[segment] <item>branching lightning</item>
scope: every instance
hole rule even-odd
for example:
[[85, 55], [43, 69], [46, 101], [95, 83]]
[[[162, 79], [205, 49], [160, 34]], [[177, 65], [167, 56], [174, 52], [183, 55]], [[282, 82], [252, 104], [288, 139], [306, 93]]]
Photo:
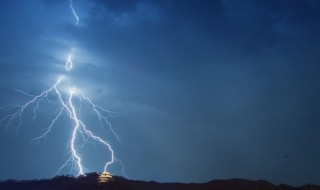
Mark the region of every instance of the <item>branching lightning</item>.
[[[26, 96], [33, 98], [22, 105], [11, 105], [10, 107], [13, 109], [18, 108], [15, 112], [5, 117], [0, 120], [2, 122], [7, 121], [6, 127], [8, 127], [12, 124], [13, 120], [18, 119], [19, 123], [18, 127], [20, 127], [22, 123], [22, 115], [27, 108], [33, 106], [33, 111], [34, 115], [33, 120], [37, 116], [36, 114], [41, 102], [50, 94], [56, 94], [60, 107], [58, 112], [55, 117], [51, 122], [49, 126], [45, 132], [39, 136], [34, 138], [31, 142], [38, 143], [45, 139], [48, 134], [50, 133], [56, 122], [61, 116], [64, 112], [68, 115], [70, 120], [73, 121], [73, 129], [71, 138], [69, 143], [70, 143], [71, 156], [62, 166], [59, 170], [60, 171], [65, 167], [71, 162], [75, 163], [75, 167], [74, 169], [78, 171], [77, 175], [85, 175], [85, 170], [81, 162], [81, 158], [77, 150], [76, 144], [76, 140], [79, 134], [82, 134], [84, 143], [86, 143], [88, 138], [106, 147], [109, 152], [111, 156], [110, 160], [106, 162], [102, 171], [106, 171], [109, 165], [113, 164], [116, 160], [119, 163], [123, 171], [123, 165], [121, 161], [114, 156], [114, 151], [109, 143], [93, 133], [87, 126], [79, 117], [77, 113], [75, 105], [73, 100], [77, 97], [82, 101], [85, 101], [90, 106], [92, 110], [97, 116], [102, 126], [107, 125], [116, 138], [120, 140], [119, 136], [115, 132], [112, 127], [111, 123], [108, 121], [108, 117], [113, 117], [115, 113], [103, 108], [100, 106], [93, 103], [91, 99], [81, 94], [79, 90], [75, 88], [71, 88], [65, 93], [58, 88], [64, 83], [69, 84], [69, 81], [64, 77], [59, 77], [52, 87], [44, 91], [38, 95], [32, 95], [25, 92], [21, 90], [16, 90]], [[67, 97], [64, 97], [63, 94], [66, 94]], [[122, 173], [126, 176], [124, 172]], [[65, 68], [68, 70], [68, 67]]]
[[[90, 98], [82, 94], [80, 90], [72, 86], [68, 78], [64, 76], [60, 76], [50, 88], [37, 95], [30, 94], [22, 90], [16, 89], [14, 90], [29, 98], [29, 101], [19, 104], [13, 104], [3, 107], [7, 112], [12, 112], [0, 120], [6, 124], [6, 130], [16, 119], [18, 122], [18, 130], [22, 124], [22, 117], [27, 108], [32, 109], [33, 113], [32, 121], [37, 118], [37, 111], [44, 99], [50, 103], [48, 96], [55, 96], [59, 106], [59, 108], [56, 113], [50, 124], [45, 131], [45, 132], [31, 140], [31, 142], [36, 144], [46, 140], [46, 138], [52, 131], [56, 123], [65, 113], [72, 122], [72, 133], [68, 145], [70, 152], [70, 156], [62, 166], [58, 169], [58, 173], [66, 167], [71, 165], [71, 171], [75, 171], [79, 177], [79, 175], [85, 175], [86, 170], [83, 166], [81, 156], [77, 150], [82, 146], [77, 146], [77, 142], [82, 141], [83, 145], [89, 142], [95, 142], [101, 144], [110, 155], [110, 157], [103, 166], [103, 171], [106, 171], [110, 165], [116, 162], [122, 167], [122, 172], [125, 177], [127, 177], [124, 171], [124, 167], [120, 159], [116, 158], [112, 147], [109, 142], [108, 142], [92, 132], [89, 127], [79, 116], [82, 103], [83, 101], [90, 108], [92, 112], [96, 114], [96, 115], [102, 127], [107, 126], [113, 135], [121, 142], [119, 137], [113, 129], [111, 124], [108, 119], [109, 117], [113, 117], [117, 114], [115, 113], [95, 104]], [[65, 63], [65, 70], [69, 72], [73, 68], [72, 55], [69, 55]], [[73, 7], [73, 1], [69, 0], [71, 9], [73, 14], [76, 19], [76, 24], [79, 24], [79, 18]], [[73, 101], [77, 98], [80, 102], [80, 106], [77, 108]], [[68, 86], [68, 90], [65, 90], [64, 86]]]

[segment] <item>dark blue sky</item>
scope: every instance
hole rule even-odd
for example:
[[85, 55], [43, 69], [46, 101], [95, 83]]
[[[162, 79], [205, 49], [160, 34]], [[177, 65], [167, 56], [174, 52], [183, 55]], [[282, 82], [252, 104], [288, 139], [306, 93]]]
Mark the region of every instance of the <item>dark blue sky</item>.
[[[93, 126], [98, 134], [112, 143], [118, 158], [124, 163], [126, 172], [132, 179], [164, 181], [203, 182], [214, 179], [231, 178], [264, 179], [272, 182], [299, 185], [306, 183], [320, 184], [320, 136], [320, 69], [319, 60], [320, 1], [316, 0], [116, 0], [74, 0], [74, 6], [80, 18], [80, 24], [76, 25], [67, 0], [2, 0], [0, 6], [0, 105], [25, 102], [27, 98], [13, 90], [21, 89], [35, 95], [54, 84], [58, 75], [65, 74], [63, 67], [69, 53], [73, 54], [74, 69], [69, 75], [74, 84], [97, 103], [121, 115], [110, 120], [123, 143], [118, 143], [109, 131], [99, 126], [94, 115], [83, 115], [84, 119]], [[45, 102], [39, 110], [38, 118], [32, 122], [32, 110], [27, 110], [22, 118], [23, 122], [18, 133], [16, 121], [5, 131], [6, 122], [1, 122], [0, 143], [0, 179], [16, 178], [20, 179], [47, 178], [52, 176], [68, 157], [67, 141], [71, 133], [70, 123], [65, 115], [58, 121], [52, 133], [38, 145], [30, 144], [30, 140], [45, 131], [53, 117], [53, 107]], [[101, 171], [106, 153], [98, 147], [81, 151], [88, 171]], [[120, 166], [114, 165], [109, 171], [121, 176]], [[0, 114], [1, 118], [8, 114], [3, 108]], [[70, 173], [68, 168], [61, 173]]]

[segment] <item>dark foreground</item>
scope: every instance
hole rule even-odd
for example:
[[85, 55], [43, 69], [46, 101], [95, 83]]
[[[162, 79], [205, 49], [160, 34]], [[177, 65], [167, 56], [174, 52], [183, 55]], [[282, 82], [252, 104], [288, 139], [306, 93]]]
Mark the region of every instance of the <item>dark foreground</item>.
[[114, 177], [114, 180], [103, 184], [98, 184], [97, 182], [98, 174], [94, 173], [90, 173], [85, 177], [80, 177], [76, 178], [65, 176], [59, 176], [52, 179], [39, 180], [33, 181], [17, 181], [11, 180], [0, 182], [0, 190], [104, 190], [102, 189], [111, 190], [320, 190], [320, 186], [312, 185], [307, 185], [300, 187], [293, 187], [285, 185], [275, 185], [266, 181], [254, 181], [237, 179], [225, 180], [214, 180], [207, 183], [196, 184], [192, 183], [187, 184], [181, 183], [164, 183], [150, 182], [131, 180], [125, 179], [121, 177]]

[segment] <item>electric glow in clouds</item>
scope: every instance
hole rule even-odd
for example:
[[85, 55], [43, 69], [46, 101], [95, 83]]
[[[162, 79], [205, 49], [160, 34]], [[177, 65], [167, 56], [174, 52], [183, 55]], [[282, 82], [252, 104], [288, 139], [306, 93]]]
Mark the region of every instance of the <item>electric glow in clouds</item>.
[[[6, 125], [7, 129], [11, 125], [14, 120], [19, 120], [18, 129], [22, 123], [22, 115], [27, 108], [33, 108], [34, 115], [33, 120], [37, 117], [37, 111], [42, 101], [48, 98], [51, 94], [55, 95], [60, 106], [60, 109], [45, 132], [41, 135], [33, 139], [31, 142], [38, 143], [46, 137], [50, 133], [56, 122], [64, 112], [72, 122], [72, 135], [69, 142], [70, 156], [64, 164], [58, 169], [58, 173], [64, 168], [69, 165], [72, 165], [72, 170], [77, 172], [77, 175], [85, 175], [85, 170], [82, 164], [81, 158], [77, 150], [76, 141], [82, 140], [84, 144], [90, 139], [94, 142], [99, 143], [104, 146], [106, 150], [110, 153], [110, 159], [104, 164], [103, 171], [107, 170], [108, 166], [116, 162], [120, 164], [122, 168], [123, 175], [126, 176], [122, 162], [114, 156], [114, 151], [109, 143], [93, 133], [85, 123], [81, 120], [73, 101], [77, 98], [82, 102], [85, 102], [88, 106], [96, 115], [101, 124], [108, 127], [119, 141], [119, 138], [108, 121], [108, 117], [112, 117], [116, 114], [93, 103], [91, 99], [82, 94], [79, 90], [71, 85], [69, 79], [63, 76], [60, 76], [51, 88], [42, 92], [37, 95], [32, 95], [20, 90], [17, 91], [31, 98], [30, 100], [20, 105], [20, 104], [8, 106], [8, 110], [13, 110], [13, 112], [0, 120], [0, 122], [7, 122]], [[72, 55], [69, 55], [65, 64], [65, 70], [69, 71], [73, 68]], [[78, 25], [80, 20], [73, 6], [73, 1], [69, 0], [71, 10], [76, 20], [76, 25]], [[65, 85], [68, 86], [68, 90], [63, 90]]]

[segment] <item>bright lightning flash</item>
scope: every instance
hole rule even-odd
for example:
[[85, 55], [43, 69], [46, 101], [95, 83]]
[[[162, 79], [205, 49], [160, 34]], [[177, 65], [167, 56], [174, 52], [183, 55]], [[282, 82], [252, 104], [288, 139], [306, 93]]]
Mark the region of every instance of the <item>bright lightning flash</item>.
[[[6, 122], [6, 129], [10, 126], [15, 119], [19, 119], [19, 123], [18, 127], [20, 127], [22, 123], [22, 116], [25, 110], [29, 107], [33, 107], [34, 119], [37, 115], [37, 110], [40, 104], [43, 100], [48, 98], [49, 94], [55, 94], [58, 100], [60, 107], [59, 111], [45, 132], [41, 135], [33, 139], [32, 142], [37, 143], [44, 139], [50, 133], [56, 122], [64, 112], [67, 114], [69, 118], [73, 123], [72, 135], [70, 139], [70, 158], [59, 168], [58, 173], [67, 166], [71, 164], [73, 171], [77, 171], [77, 175], [85, 175], [85, 172], [80, 155], [77, 150], [76, 141], [81, 134], [84, 144], [88, 142], [88, 138], [92, 140], [91, 142], [97, 142], [104, 146], [110, 154], [110, 159], [105, 164], [102, 171], [106, 171], [109, 165], [113, 164], [115, 161], [119, 163], [122, 168], [123, 175], [127, 177], [124, 172], [124, 168], [121, 160], [117, 159], [114, 154], [114, 151], [109, 143], [93, 133], [88, 127], [79, 117], [74, 104], [74, 99], [78, 97], [81, 102], [86, 102], [97, 116], [102, 126], [107, 126], [119, 141], [118, 136], [113, 129], [107, 117], [114, 117], [115, 113], [103, 108], [100, 106], [93, 103], [91, 99], [85, 96], [77, 89], [73, 87], [66, 91], [61, 90], [64, 83], [70, 86], [70, 83], [66, 77], [59, 77], [52, 87], [42, 92], [38, 95], [31, 95], [21, 90], [16, 90], [19, 92], [31, 98], [30, 100], [21, 105], [12, 105], [8, 106], [10, 110], [15, 110], [11, 114], [1, 119], [0, 122]], [[64, 68], [69, 72], [72, 67], [72, 63], [71, 56], [69, 56]]]
[[[61, 76], [57, 80], [49, 89], [44, 91], [37, 95], [32, 95], [26, 92], [16, 89], [16, 91], [31, 99], [23, 104], [12, 104], [4, 107], [10, 114], [1, 119], [0, 122], [6, 122], [6, 129], [12, 124], [14, 120], [19, 120], [18, 131], [22, 123], [22, 116], [27, 108], [33, 108], [33, 116], [32, 120], [36, 119], [37, 115], [37, 110], [43, 100], [47, 100], [50, 103], [48, 96], [53, 93], [57, 98], [59, 109], [46, 131], [41, 135], [33, 139], [31, 142], [38, 143], [45, 139], [52, 129], [57, 121], [62, 115], [64, 113], [66, 113], [70, 120], [73, 122], [72, 135], [68, 144], [70, 151], [70, 158], [59, 168], [57, 173], [69, 165], [72, 165], [71, 170], [77, 172], [77, 175], [85, 175], [85, 169], [82, 164], [82, 160], [80, 155], [78, 152], [79, 146], [76, 146], [76, 141], [83, 140], [83, 145], [89, 142], [97, 142], [104, 146], [110, 154], [110, 159], [104, 164], [103, 171], [107, 170], [108, 166], [117, 161], [122, 168], [122, 172], [125, 177], [127, 177], [124, 171], [124, 167], [121, 161], [115, 157], [114, 151], [109, 143], [93, 133], [85, 123], [79, 118], [79, 114], [81, 107], [81, 102], [85, 102], [89, 107], [93, 113], [95, 113], [102, 126], [107, 126], [120, 143], [120, 139], [113, 129], [107, 118], [117, 115], [115, 113], [101, 107], [101, 106], [94, 104], [92, 100], [84, 95], [76, 88], [71, 86], [70, 81], [65, 77]], [[73, 68], [72, 55], [69, 55], [65, 63], [65, 70], [69, 72]], [[78, 24], [80, 20], [73, 6], [73, 1], [69, 0], [70, 5], [69, 6], [76, 20], [76, 24]], [[77, 110], [74, 101], [77, 97], [80, 101], [80, 105]], [[66, 84], [69, 87], [68, 90], [63, 90]], [[78, 137], [82, 137], [82, 139]]]
[[69, 55], [67, 60], [65, 64], [65, 68], [68, 72], [69, 71], [71, 70], [73, 66], [72, 57], [73, 56]]

